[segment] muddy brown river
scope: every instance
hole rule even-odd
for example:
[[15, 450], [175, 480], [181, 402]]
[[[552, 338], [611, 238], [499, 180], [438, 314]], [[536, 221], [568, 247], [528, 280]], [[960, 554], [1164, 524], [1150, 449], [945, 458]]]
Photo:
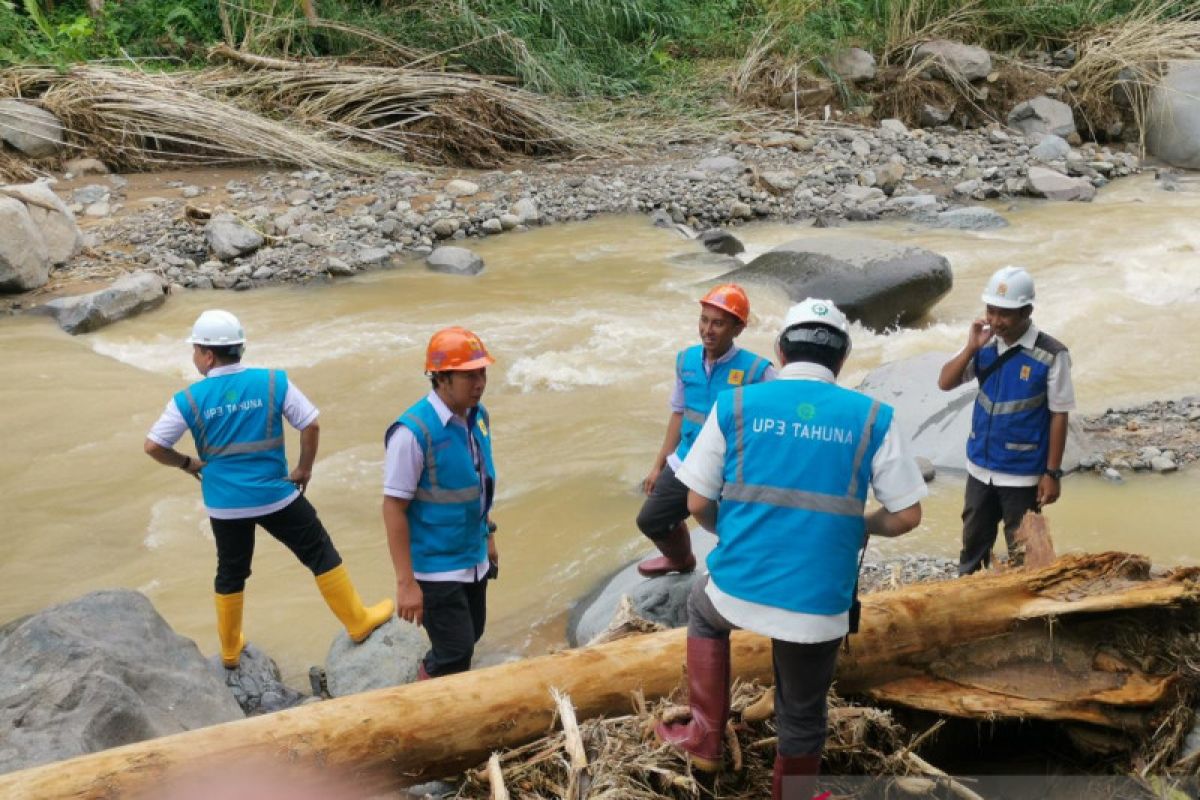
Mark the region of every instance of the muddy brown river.
[[[489, 628], [480, 649], [484, 654], [536, 654], [563, 645], [566, 609], [598, 580], [647, 549], [633, 523], [640, 501], [636, 488], [662, 440], [674, 351], [695, 341], [697, 283], [715, 273], [669, 261], [696, 246], [653, 228], [643, 218], [607, 218], [470, 243], [486, 259], [487, 270], [475, 280], [430, 274], [418, 263], [324, 286], [175, 294], [161, 310], [73, 339], [43, 317], [0, 319], [0, 421], [5, 451], [0, 467], [4, 554], [0, 562], [0, 622], [108, 586], [144, 591], [172, 626], [210, 654], [217, 648], [210, 594], [215, 555], [197, 486], [180, 472], [159, 467], [142, 453], [142, 438], [172, 393], [194, 378], [185, 339], [194, 316], [207, 307], [224, 307], [241, 316], [249, 334], [247, 364], [281, 366], [321, 409], [322, 441], [310, 494], [367, 600], [389, 594], [394, 584], [379, 511], [384, 429], [429, 386], [421, 373], [425, 341], [436, 327], [460, 323], [478, 332], [497, 358], [485, 399], [491, 411], [500, 476], [496, 507], [503, 578], [493, 585]], [[947, 255], [955, 271], [955, 287], [922, 328], [881, 335], [855, 329], [855, 348], [842, 382], [851, 385], [880, 363], [924, 352], [957, 350], [989, 273], [1008, 262], [1028, 265], [1038, 281], [1037, 321], [1071, 347], [1081, 411], [1200, 393], [1200, 226], [1200, 194], [1162, 192], [1145, 177], [1117, 183], [1091, 204], [1024, 203], [1000, 209], [1012, 227], [980, 233], [916, 229], [899, 223], [840, 229], [911, 242]], [[1117, 486], [1090, 475], [1071, 476], [1048, 516], [1060, 551], [1118, 549], [1140, 552], [1163, 564], [1200, 563], [1192, 507], [1200, 489], [1200, 468], [1173, 475], [1137, 475]], [[272, 655], [293, 683], [304, 687], [307, 666], [320, 663], [337, 628], [305, 569], [264, 533], [246, 594], [246, 635]], [[939, 475], [920, 530], [899, 540], [871, 545], [875, 552], [957, 555], [962, 477]], [[788, 303], [782, 296], [752, 288], [754, 319], [740, 343], [766, 354]], [[736, 230], [753, 254], [796, 236], [795, 227], [767, 223]]]

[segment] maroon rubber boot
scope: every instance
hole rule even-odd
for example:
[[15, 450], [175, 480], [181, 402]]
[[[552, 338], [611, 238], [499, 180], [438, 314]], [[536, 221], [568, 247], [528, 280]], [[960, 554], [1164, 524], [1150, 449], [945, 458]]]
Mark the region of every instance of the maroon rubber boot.
[[689, 637], [687, 641], [687, 666], [689, 699], [692, 715], [691, 721], [667, 724], [660, 722], [655, 727], [656, 736], [662, 741], [674, 746], [688, 755], [697, 769], [707, 772], [717, 772], [721, 767], [724, 745], [724, 734], [730, 711], [730, 643], [728, 639], [712, 639]]
[[784, 756], [777, 754], [774, 766], [772, 790], [772, 800], [813, 800], [820, 768], [821, 753], [798, 756]]
[[689, 573], [695, 570], [697, 563], [692, 551], [691, 541], [686, 524], [680, 521], [665, 538], [654, 542], [663, 556], [650, 558], [638, 564], [638, 573], [647, 578], [662, 576], [673, 572], [682, 573]]

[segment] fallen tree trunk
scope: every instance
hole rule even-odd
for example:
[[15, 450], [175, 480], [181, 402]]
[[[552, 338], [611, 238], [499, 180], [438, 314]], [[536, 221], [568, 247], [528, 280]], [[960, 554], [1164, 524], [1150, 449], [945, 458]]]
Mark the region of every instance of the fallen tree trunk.
[[[1045, 569], [915, 585], [865, 597], [861, 632], [839, 664], [838, 689], [844, 695], [862, 694], [960, 716], [1032, 716], [1083, 721], [1127, 731], [1144, 730], [1177, 686], [1177, 668], [1161, 650], [1179, 644], [1200, 598], [1199, 569], [1189, 568], [1152, 578], [1146, 560], [1118, 553], [1066, 556]], [[631, 692], [640, 689], [649, 700], [665, 696], [681, 684], [685, 630], [671, 630], [390, 689], [366, 693], [109, 750], [0, 776], [0, 796], [33, 800], [76, 798], [121, 800], [158, 783], [179, 768], [265, 755], [297, 763], [350, 771], [371, 791], [384, 791], [483, 762], [491, 751], [535, 739], [550, 730], [556, 709], [551, 689], [569, 693], [580, 719], [628, 712]], [[771, 681], [770, 641], [756, 635], [736, 633], [733, 650], [734, 674], [748, 680]], [[1147, 643], [1140, 654], [1137, 642], [1122, 643], [1106, 632], [1134, 618]], [[1040, 657], [1047, 666], [1039, 673], [1029, 668]], [[1167, 639], [1148, 645], [1158, 627]], [[1074, 649], [1061, 649], [1071, 629]]]

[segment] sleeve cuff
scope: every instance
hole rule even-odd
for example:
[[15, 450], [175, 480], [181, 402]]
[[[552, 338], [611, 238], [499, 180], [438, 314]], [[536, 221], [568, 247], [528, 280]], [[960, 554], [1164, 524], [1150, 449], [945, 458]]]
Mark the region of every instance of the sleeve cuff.
[[310, 415], [303, 419], [300, 424], [296, 425], [296, 429], [302, 431], [311, 425], [319, 416], [319, 409], [314, 408]]
[[674, 476], [690, 490], [710, 500], [717, 500], [720, 494], [720, 486], [716, 486], [705, 481], [688, 469], [686, 460]]
[[395, 488], [384, 486], [383, 494], [386, 496], [404, 500], [410, 500], [414, 497], [415, 493], [414, 491]]
[[891, 513], [899, 512], [914, 505], [924, 498], [929, 494], [928, 488], [922, 484], [921, 486], [906, 494], [896, 498], [880, 499], [881, 504]]

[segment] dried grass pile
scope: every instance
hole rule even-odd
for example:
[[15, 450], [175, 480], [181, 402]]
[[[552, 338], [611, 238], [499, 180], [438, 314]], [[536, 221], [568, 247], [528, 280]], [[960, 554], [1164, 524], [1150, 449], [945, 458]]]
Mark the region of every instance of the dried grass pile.
[[489, 167], [513, 156], [611, 151], [606, 137], [577, 123], [539, 97], [481, 76], [383, 67], [345, 66], [332, 61], [298, 62], [244, 55], [222, 45], [216, 53], [233, 64], [193, 72], [153, 73], [128, 68], [82, 65], [63, 71], [47, 68], [13, 68], [0, 72], [0, 95], [34, 99], [63, 122], [71, 145], [95, 155], [112, 166], [132, 171], [221, 164], [260, 163], [372, 173], [397, 161]]
[[[468, 773], [456, 797], [473, 800], [511, 796], [515, 800], [583, 798], [591, 800], [652, 800], [658, 798], [712, 798], [716, 800], [758, 800], [769, 795], [776, 743], [773, 719], [773, 691], [754, 684], [735, 683], [732, 695], [732, 717], [726, 736], [728, 754], [726, 769], [714, 779], [695, 772], [670, 749], [654, 740], [653, 727], [657, 720], [687, 717], [688, 710], [666, 700], [649, 707], [637, 693], [632, 697], [633, 713], [622, 717], [589, 720], [577, 725], [569, 697], [557, 696], [560, 730], [535, 742], [493, 756], [490, 763]], [[882, 781], [914, 775], [943, 780], [944, 775], [911, 752], [920, 741], [912, 737], [885, 712], [875, 708], [848, 706], [831, 693], [826, 763], [839, 773], [880, 776]], [[838, 779], [830, 777], [822, 786], [834, 787]]]

